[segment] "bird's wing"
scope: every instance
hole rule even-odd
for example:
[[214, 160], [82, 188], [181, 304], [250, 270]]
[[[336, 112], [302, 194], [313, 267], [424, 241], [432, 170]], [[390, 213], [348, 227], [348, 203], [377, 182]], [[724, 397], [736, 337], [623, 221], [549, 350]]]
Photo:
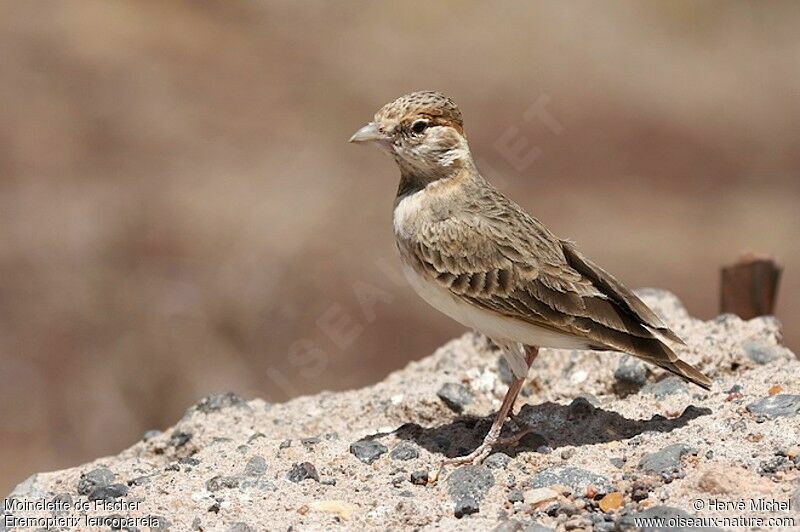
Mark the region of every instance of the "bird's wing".
[[473, 209], [468, 207], [442, 220], [427, 224], [404, 246], [420, 270], [443, 287], [470, 304], [512, 318], [586, 339], [597, 348], [624, 351], [667, 369], [704, 387], [710, 383], [706, 377], [678, 359], [677, 355], [654, 334], [654, 330], [672, 339], [680, 340], [641, 300], [610, 275], [580, 254], [571, 243], [560, 240], [518, 206], [495, 191], [491, 202], [482, 201]]

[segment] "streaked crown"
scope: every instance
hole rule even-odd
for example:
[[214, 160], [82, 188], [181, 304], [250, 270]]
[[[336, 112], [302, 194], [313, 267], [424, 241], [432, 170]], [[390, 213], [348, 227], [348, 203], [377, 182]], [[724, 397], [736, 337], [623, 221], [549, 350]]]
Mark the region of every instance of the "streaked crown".
[[404, 118], [409, 116], [426, 115], [431, 119], [434, 125], [448, 125], [456, 128], [459, 132], [463, 132], [463, 122], [461, 112], [453, 100], [441, 92], [428, 90], [414, 92], [403, 96], [387, 104], [376, 113], [375, 118], [376, 122], [401, 122]]

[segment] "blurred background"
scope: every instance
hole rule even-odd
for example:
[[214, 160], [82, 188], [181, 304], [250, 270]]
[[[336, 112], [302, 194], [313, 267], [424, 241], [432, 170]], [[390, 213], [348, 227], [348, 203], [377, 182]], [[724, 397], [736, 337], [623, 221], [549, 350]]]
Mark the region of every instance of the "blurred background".
[[148, 429], [168, 428], [189, 405], [210, 392], [228, 390], [277, 402], [299, 394], [364, 386], [428, 353], [463, 330], [422, 303], [399, 278], [391, 227], [391, 210], [398, 177], [393, 162], [375, 150], [346, 144], [348, 137], [385, 103], [411, 90], [444, 90], [461, 105], [471, 146], [483, 173], [524, 206], [631, 286], [657, 286], [676, 292], [694, 315], [707, 318], [717, 314], [719, 268], [748, 250], [774, 254], [785, 267], [777, 308], [789, 347], [800, 348], [800, 309], [794, 300], [800, 286], [800, 4], [794, 2], [529, 2], [494, 4], [457, 1], [430, 3], [213, 1], [21, 2], [0, 0], [0, 413], [0, 494], [33, 472], [70, 466], [129, 447]]

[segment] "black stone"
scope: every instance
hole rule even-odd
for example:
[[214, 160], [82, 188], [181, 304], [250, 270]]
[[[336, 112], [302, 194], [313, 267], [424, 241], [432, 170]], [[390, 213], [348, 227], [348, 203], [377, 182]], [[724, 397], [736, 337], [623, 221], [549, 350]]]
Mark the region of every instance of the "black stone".
[[592, 485], [598, 492], [598, 494], [604, 494], [610, 492], [612, 487], [611, 483], [608, 478], [589, 471], [570, 466], [559, 466], [542, 470], [536, 473], [530, 482], [532, 487], [537, 488], [548, 487], [554, 485], [562, 485], [570, 488], [575, 495], [581, 495], [586, 492], [587, 486]]
[[589, 402], [585, 397], [576, 397], [570, 404], [568, 407], [568, 419], [573, 420], [579, 420], [587, 418], [593, 415], [596, 411], [596, 407]]
[[245, 467], [244, 471], [244, 475], [250, 477], [258, 477], [263, 475], [267, 470], [267, 462], [263, 457], [259, 456], [253, 456], [248, 462]]
[[410, 478], [410, 483], [417, 485], [426, 485], [429, 479], [427, 470], [419, 470], [411, 473]]
[[396, 445], [391, 451], [390, 456], [393, 460], [405, 461], [415, 459], [419, 457], [419, 450], [413, 443], [404, 441]]
[[508, 497], [508, 501], [513, 503], [520, 502], [524, 502], [524, 495], [522, 491], [518, 490], [513, 490], [509, 492]]
[[377, 441], [371, 440], [359, 440], [359, 441], [352, 443], [349, 448], [350, 452], [361, 461], [367, 464], [371, 464], [383, 454], [389, 450], [384, 445]]
[[665, 481], [670, 481], [681, 476], [682, 469], [681, 458], [688, 454], [697, 454], [696, 450], [684, 444], [673, 444], [653, 453], [644, 456], [640, 461], [638, 465], [639, 469], [647, 473], [656, 474], [662, 477]]
[[794, 416], [800, 413], [800, 395], [780, 394], [763, 398], [746, 406], [747, 410], [754, 415], [759, 416], [764, 416], [768, 418], [785, 417]]
[[288, 448], [291, 446], [292, 442], [291, 438], [286, 440], [283, 440], [279, 445], [279, 449], [283, 449]]
[[494, 477], [490, 469], [484, 465], [467, 465], [454, 470], [447, 479], [448, 493], [454, 504], [454, 515], [459, 518], [479, 511], [479, 505], [495, 482]]
[[457, 383], [447, 383], [442, 386], [437, 393], [437, 396], [452, 410], [457, 413], [463, 412], [464, 408], [473, 402], [473, 394], [464, 386]]
[[116, 476], [113, 472], [106, 468], [97, 468], [83, 475], [82, 473], [77, 485], [77, 490], [80, 495], [88, 495], [96, 489], [102, 487], [112, 484]]
[[287, 479], [296, 483], [311, 479], [319, 482], [319, 476], [314, 465], [309, 462], [305, 462], [301, 463], [294, 463], [287, 475]]
[[486, 458], [483, 463], [491, 469], [505, 469], [511, 461], [511, 458], [507, 455], [503, 453], [499, 452], [495, 452]]

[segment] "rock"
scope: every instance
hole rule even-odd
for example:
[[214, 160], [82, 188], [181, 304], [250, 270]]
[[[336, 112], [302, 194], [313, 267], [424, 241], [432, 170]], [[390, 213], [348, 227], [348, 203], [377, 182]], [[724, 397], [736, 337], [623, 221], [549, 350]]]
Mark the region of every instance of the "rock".
[[479, 505], [490, 489], [494, 485], [495, 481], [490, 469], [484, 465], [468, 465], [460, 467], [451, 473], [447, 479], [448, 493], [454, 504], [454, 515], [459, 518], [479, 511]]
[[754, 362], [760, 365], [764, 365], [781, 359], [785, 360], [791, 358], [791, 352], [783, 346], [768, 343], [762, 340], [747, 340], [741, 344], [747, 356]]
[[800, 413], [800, 395], [780, 394], [763, 398], [747, 405], [747, 409], [750, 413], [770, 418], [794, 416]]
[[92, 501], [109, 500], [125, 496], [128, 492], [128, 485], [116, 483], [105, 486], [98, 487], [94, 489], [89, 493], [87, 498]]
[[624, 387], [637, 388], [642, 386], [646, 383], [647, 373], [647, 369], [644, 363], [640, 360], [629, 355], [623, 355], [619, 360], [618, 365], [614, 374], [615, 379]]
[[113, 472], [106, 468], [97, 468], [86, 474], [82, 474], [77, 485], [77, 490], [80, 495], [88, 495], [99, 488], [105, 487], [113, 483], [116, 475]]
[[463, 385], [456, 383], [446, 383], [438, 390], [437, 395], [450, 409], [457, 413], [461, 413], [465, 407], [469, 405], [473, 402], [474, 398], [471, 392]]
[[[691, 520], [693, 516], [682, 510], [667, 506], [654, 506], [638, 513], [630, 514], [622, 517], [617, 524], [617, 529], [623, 532], [631, 532], [635, 531], [650, 532], [659, 532], [665, 530], [677, 532], [716, 531], [721, 530], [717, 528], [697, 527], [687, 527], [679, 526], [680, 520]], [[653, 526], [640, 526], [641, 519], [652, 519], [654, 523]], [[662, 524], [656, 525], [654, 520], [663, 520]]]
[[513, 519], [507, 519], [500, 522], [493, 530], [493, 532], [523, 532], [523, 526], [521, 522], [517, 520]]
[[524, 500], [524, 494], [522, 491], [518, 490], [513, 490], [511, 491], [510, 491], [507, 498], [509, 502], [513, 503], [518, 502], [523, 502]]
[[235, 522], [228, 527], [227, 532], [254, 532], [256, 531], [245, 522]]
[[623, 496], [621, 492], [611, 492], [603, 497], [599, 502], [599, 507], [603, 512], [607, 513], [613, 510], [617, 510], [622, 506], [623, 500]]
[[188, 432], [177, 430], [171, 434], [169, 442], [172, 446], [176, 448], [180, 448], [187, 444], [193, 436], [192, 432]]
[[741, 493], [759, 493], [766, 494], [770, 492], [772, 487], [771, 482], [743, 468], [736, 466], [715, 464], [706, 467], [698, 481], [698, 488], [705, 493], [716, 495], [733, 495]]
[[562, 460], [568, 460], [574, 456], [576, 451], [575, 448], [568, 448], [561, 451], [560, 456]]
[[662, 399], [670, 395], [679, 394], [687, 394], [688, 390], [687, 386], [682, 379], [676, 376], [670, 376], [658, 382], [645, 385], [641, 390], [642, 393], [653, 395], [658, 399]]
[[584, 397], [576, 397], [570, 404], [568, 407], [568, 418], [573, 421], [586, 419], [596, 413], [596, 407]]
[[483, 463], [491, 469], [505, 469], [511, 461], [510, 457], [504, 453], [500, 452], [495, 452], [486, 458]]
[[305, 462], [301, 463], [295, 463], [287, 474], [287, 479], [296, 483], [309, 479], [319, 482], [320, 478], [314, 465], [309, 462]]
[[638, 465], [639, 469], [647, 473], [656, 474], [660, 476], [665, 480], [671, 481], [679, 476], [682, 468], [681, 459], [685, 454], [697, 454], [696, 450], [684, 444], [673, 444], [653, 453], [644, 456], [640, 461]]
[[535, 488], [524, 491], [524, 502], [534, 507], [534, 508], [548, 502], [558, 500], [559, 496], [559, 493], [549, 488]]
[[429, 477], [428, 471], [424, 470], [418, 470], [411, 473], [410, 480], [412, 484], [417, 485], [427, 485]]
[[206, 490], [210, 492], [215, 492], [224, 489], [234, 489], [239, 487], [241, 480], [241, 478], [237, 476], [214, 476], [206, 482]]
[[557, 466], [537, 472], [531, 480], [531, 487], [538, 488], [559, 485], [570, 488], [575, 495], [583, 495], [591, 484], [599, 494], [607, 493], [611, 491], [611, 482], [604, 476], [582, 469], [570, 466]]
[[202, 399], [196, 404], [190, 408], [190, 412], [193, 411], [199, 412], [204, 414], [208, 414], [232, 407], [245, 408], [250, 408], [245, 400], [233, 392], [229, 392], [222, 394], [212, 394]]
[[387, 447], [377, 441], [371, 440], [360, 440], [351, 444], [349, 449], [352, 454], [361, 461], [367, 464], [371, 464], [380, 457], [380, 456], [388, 451]]
[[391, 451], [390, 456], [393, 460], [405, 461], [415, 459], [419, 457], [419, 452], [418, 447], [410, 442], [403, 441], [397, 444]]
[[245, 467], [244, 471], [244, 475], [250, 477], [258, 477], [264, 474], [267, 470], [267, 462], [263, 457], [259, 456], [253, 456], [248, 462]]

